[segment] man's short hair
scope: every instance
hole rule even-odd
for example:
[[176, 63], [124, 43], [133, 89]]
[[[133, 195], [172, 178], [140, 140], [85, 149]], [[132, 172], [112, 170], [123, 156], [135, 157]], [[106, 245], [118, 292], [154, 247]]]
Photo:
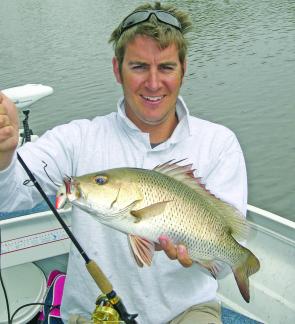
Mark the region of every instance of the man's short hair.
[[122, 32], [122, 21], [118, 27], [112, 32], [109, 42], [113, 44], [115, 55], [119, 63], [119, 67], [120, 73], [124, 57], [126, 46], [129, 42], [133, 41], [137, 35], [142, 35], [150, 37], [154, 39], [158, 42], [160, 48], [165, 48], [172, 44], [175, 44], [178, 50], [180, 63], [183, 66], [187, 54], [188, 40], [184, 35], [191, 30], [191, 22], [187, 13], [179, 10], [172, 5], [162, 4], [159, 2], [155, 2], [154, 4], [146, 3], [137, 7], [133, 12], [144, 10], [162, 10], [170, 13], [177, 18], [181, 25], [180, 30], [174, 27], [160, 21], [152, 14], [147, 21], [135, 25], [127, 29]]

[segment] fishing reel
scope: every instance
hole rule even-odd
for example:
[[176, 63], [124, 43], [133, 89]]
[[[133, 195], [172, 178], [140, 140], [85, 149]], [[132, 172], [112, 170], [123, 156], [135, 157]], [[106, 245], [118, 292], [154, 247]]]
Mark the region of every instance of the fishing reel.
[[96, 306], [91, 316], [91, 320], [90, 321], [85, 318], [80, 316], [81, 315], [72, 315], [69, 320], [69, 324], [126, 324], [124, 321], [120, 320], [120, 316], [119, 314], [114, 308], [112, 304], [105, 294], [100, 294], [102, 295], [99, 295], [96, 301]]
[[119, 314], [114, 308], [112, 304], [104, 293], [97, 297], [96, 304], [96, 306], [92, 314], [92, 323], [97, 324], [103, 324], [107, 323], [118, 324], [124, 324], [125, 322], [120, 320], [120, 316]]

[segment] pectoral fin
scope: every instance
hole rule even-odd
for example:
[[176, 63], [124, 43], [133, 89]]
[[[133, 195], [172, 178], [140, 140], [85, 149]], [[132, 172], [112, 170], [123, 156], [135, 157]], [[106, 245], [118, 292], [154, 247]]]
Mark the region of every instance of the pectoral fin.
[[140, 267], [146, 266], [150, 266], [151, 264], [155, 249], [155, 245], [154, 242], [148, 240], [135, 235], [129, 234], [128, 237], [128, 242], [136, 262]]
[[139, 219], [138, 220], [139, 222], [142, 218], [153, 217], [159, 215], [163, 213], [169, 201], [165, 201], [163, 202], [159, 202], [148, 206], [138, 210], [135, 210], [131, 211], [131, 214]]

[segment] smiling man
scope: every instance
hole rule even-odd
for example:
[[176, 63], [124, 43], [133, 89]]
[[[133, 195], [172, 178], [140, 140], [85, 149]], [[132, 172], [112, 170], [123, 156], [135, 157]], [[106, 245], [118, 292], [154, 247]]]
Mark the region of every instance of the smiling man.
[[177, 46], [173, 43], [161, 50], [158, 42], [150, 37], [137, 35], [126, 47], [124, 58], [120, 70], [118, 60], [115, 56], [113, 60], [114, 71], [117, 81], [122, 84], [125, 101], [125, 111], [128, 118], [143, 131], [150, 134], [150, 140], [153, 145], [165, 141], [171, 135], [177, 124], [176, 104], [185, 69], [185, 63], [180, 63]]
[[[186, 69], [187, 45], [186, 35], [191, 26], [188, 15], [174, 7], [157, 3], [143, 5], [137, 8], [121, 22], [111, 35], [110, 41], [114, 47], [113, 69], [116, 79], [122, 87], [124, 96], [119, 99], [116, 112], [89, 120], [78, 120], [57, 127], [45, 133], [37, 142], [27, 144], [17, 149], [49, 196], [58, 190], [44, 172], [42, 161], [46, 161], [51, 179], [56, 183], [62, 183], [64, 174], [76, 176], [117, 167], [134, 167], [151, 169], [170, 160], [187, 160], [182, 164], [191, 164], [196, 176], [200, 177], [210, 191], [223, 200], [233, 205], [245, 214], [247, 201], [247, 181], [243, 154], [235, 135], [225, 127], [191, 116], [183, 98], [179, 95]], [[89, 256], [99, 264], [111, 280], [114, 287], [123, 300], [130, 313], [139, 313], [138, 324], [193, 324], [221, 323], [220, 304], [216, 298], [217, 282], [208, 271], [192, 261], [183, 245], [179, 244], [174, 245], [163, 232], [150, 268], [138, 268], [130, 253], [126, 235], [103, 226], [83, 211], [73, 207], [72, 216], [72, 231]], [[17, 161], [15, 152], [18, 139], [18, 122], [15, 105], [0, 93], [0, 178], [2, 189], [0, 193], [0, 210], [12, 210], [32, 208], [41, 198], [33, 187], [22, 186], [27, 177]], [[67, 276], [61, 309], [63, 321], [71, 323], [70, 317], [90, 319], [99, 291], [87, 272], [83, 260], [73, 246], [69, 254]]]

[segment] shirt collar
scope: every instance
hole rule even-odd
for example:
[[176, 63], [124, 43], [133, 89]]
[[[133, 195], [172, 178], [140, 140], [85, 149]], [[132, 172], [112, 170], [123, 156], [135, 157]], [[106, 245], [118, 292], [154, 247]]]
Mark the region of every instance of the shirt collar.
[[[171, 136], [168, 140], [159, 145], [154, 148], [154, 150], [159, 150], [164, 149], [171, 145], [179, 142], [188, 137], [191, 133], [189, 122], [189, 111], [182, 97], [178, 95], [176, 106], [176, 111], [178, 118], [179, 122]], [[118, 112], [118, 116], [124, 129], [128, 132], [132, 134], [136, 134], [138, 137], [138, 139], [146, 143], [150, 148], [149, 134], [143, 132], [127, 117], [125, 112], [124, 97], [121, 97], [118, 101], [117, 106]]]

